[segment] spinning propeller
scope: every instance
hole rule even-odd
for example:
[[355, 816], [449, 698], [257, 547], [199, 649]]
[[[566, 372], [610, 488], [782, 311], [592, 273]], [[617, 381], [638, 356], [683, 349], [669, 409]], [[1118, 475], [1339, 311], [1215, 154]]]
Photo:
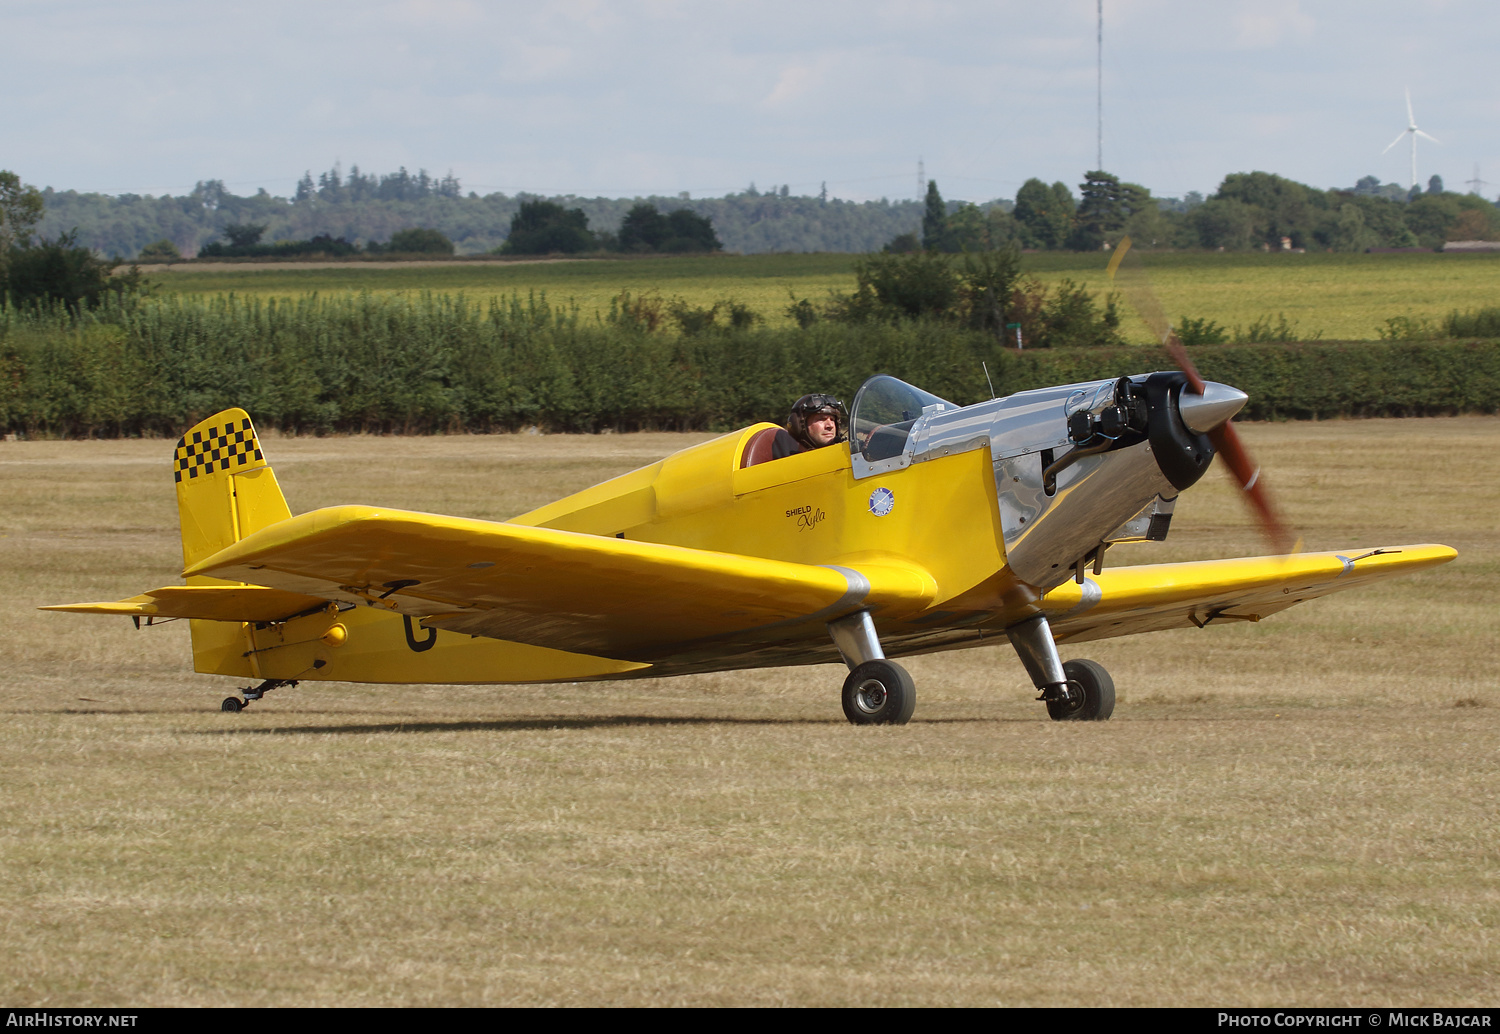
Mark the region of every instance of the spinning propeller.
[[[1194, 431], [1194, 418], [1200, 411], [1207, 417], [1218, 408], [1214, 394], [1215, 385], [1206, 384], [1192, 363], [1154, 292], [1138, 257], [1128, 263], [1123, 262], [1131, 247], [1130, 237], [1124, 237], [1116, 248], [1107, 268], [1107, 274], [1161, 341], [1176, 365], [1188, 380], [1184, 390], [1200, 397], [1201, 401], [1190, 407], [1184, 406], [1184, 419]], [[1273, 549], [1279, 553], [1291, 553], [1300, 550], [1300, 541], [1273, 502], [1260, 477], [1260, 468], [1253, 462], [1232, 423], [1224, 419], [1206, 431], [1218, 454], [1224, 459]]]

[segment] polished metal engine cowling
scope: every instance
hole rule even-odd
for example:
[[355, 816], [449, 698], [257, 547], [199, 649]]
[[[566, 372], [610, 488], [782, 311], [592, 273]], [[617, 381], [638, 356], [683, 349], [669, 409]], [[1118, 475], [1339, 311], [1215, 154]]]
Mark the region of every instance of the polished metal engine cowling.
[[[985, 446], [990, 447], [1008, 567], [1020, 578], [1043, 592], [1068, 579], [1076, 566], [1095, 556], [1109, 543], [1164, 538], [1177, 494], [1201, 477], [1213, 455], [1212, 443], [1197, 428], [1219, 426], [1246, 398], [1235, 389], [1213, 383], [1207, 393], [1182, 402], [1183, 374], [1168, 372], [1036, 389], [961, 408], [922, 393], [903, 414], [904, 449], [865, 458], [855, 442], [854, 473], [859, 478]], [[890, 398], [902, 383], [884, 377], [876, 388]], [[1183, 421], [1184, 408], [1192, 413], [1194, 428]], [[860, 403], [856, 400], [854, 421], [858, 424]]]

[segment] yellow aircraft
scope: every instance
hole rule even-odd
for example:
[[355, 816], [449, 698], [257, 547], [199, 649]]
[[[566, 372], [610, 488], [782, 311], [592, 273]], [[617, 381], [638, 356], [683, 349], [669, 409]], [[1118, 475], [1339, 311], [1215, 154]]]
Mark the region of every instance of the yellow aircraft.
[[844, 661], [843, 710], [854, 724], [905, 723], [916, 704], [911, 675], [887, 657], [1011, 643], [1054, 720], [1103, 720], [1114, 711], [1114, 683], [1095, 661], [1060, 659], [1057, 644], [1263, 617], [1315, 597], [1447, 562], [1457, 554], [1445, 545], [1422, 545], [1103, 569], [1104, 550], [1113, 543], [1165, 539], [1177, 495], [1201, 477], [1217, 450], [1249, 469], [1227, 423], [1247, 399], [1236, 389], [1174, 371], [1040, 389], [960, 407], [889, 376], [874, 376], [857, 393], [841, 443], [771, 460], [776, 425], [758, 424], [706, 442], [503, 523], [347, 504], [293, 516], [246, 412], [230, 408], [197, 424], [177, 442], [174, 463], [186, 582], [120, 601], [44, 608], [146, 619], [189, 618], [196, 671], [261, 680], [221, 706], [235, 712], [272, 689], [307, 679], [375, 683], [530, 683], [635, 678]]

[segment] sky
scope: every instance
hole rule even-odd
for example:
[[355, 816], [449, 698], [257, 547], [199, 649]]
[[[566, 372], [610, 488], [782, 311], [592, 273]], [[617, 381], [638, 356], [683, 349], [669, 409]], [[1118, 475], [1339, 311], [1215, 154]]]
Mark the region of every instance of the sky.
[[[1011, 198], [1028, 177], [1076, 184], [1097, 162], [1096, 0], [992, 0], [988, 2], [575, 0], [522, 3], [469, 0], [186, 2], [179, 0], [0, 0], [0, 164], [34, 185], [108, 193], [186, 194], [199, 179], [221, 179], [232, 192], [289, 195], [303, 172], [358, 165], [365, 173], [423, 169], [457, 175], [465, 191], [623, 197], [658, 195], [720, 196], [755, 185], [855, 199], [915, 197], [919, 163], [948, 199]], [[1227, 172], [1265, 170], [1319, 187], [1350, 186], [1364, 174], [1407, 184], [1411, 157], [1406, 140], [1381, 153], [1406, 127], [1408, 86], [1419, 126], [1441, 143], [1419, 142], [1418, 179], [1440, 173], [1449, 189], [1466, 190], [1478, 164], [1486, 197], [1500, 193], [1500, 4], [1489, 0], [1103, 0], [1103, 168], [1166, 197], [1213, 191]]]

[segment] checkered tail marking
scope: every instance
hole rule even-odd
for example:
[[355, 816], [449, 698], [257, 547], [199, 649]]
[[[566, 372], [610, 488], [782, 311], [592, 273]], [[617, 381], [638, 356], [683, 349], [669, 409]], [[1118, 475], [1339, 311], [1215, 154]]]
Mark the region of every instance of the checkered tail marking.
[[175, 457], [175, 481], [180, 482], [215, 472], [240, 468], [253, 461], [263, 461], [263, 456], [250, 419], [245, 417], [237, 425], [233, 421], [194, 430], [178, 441]]

